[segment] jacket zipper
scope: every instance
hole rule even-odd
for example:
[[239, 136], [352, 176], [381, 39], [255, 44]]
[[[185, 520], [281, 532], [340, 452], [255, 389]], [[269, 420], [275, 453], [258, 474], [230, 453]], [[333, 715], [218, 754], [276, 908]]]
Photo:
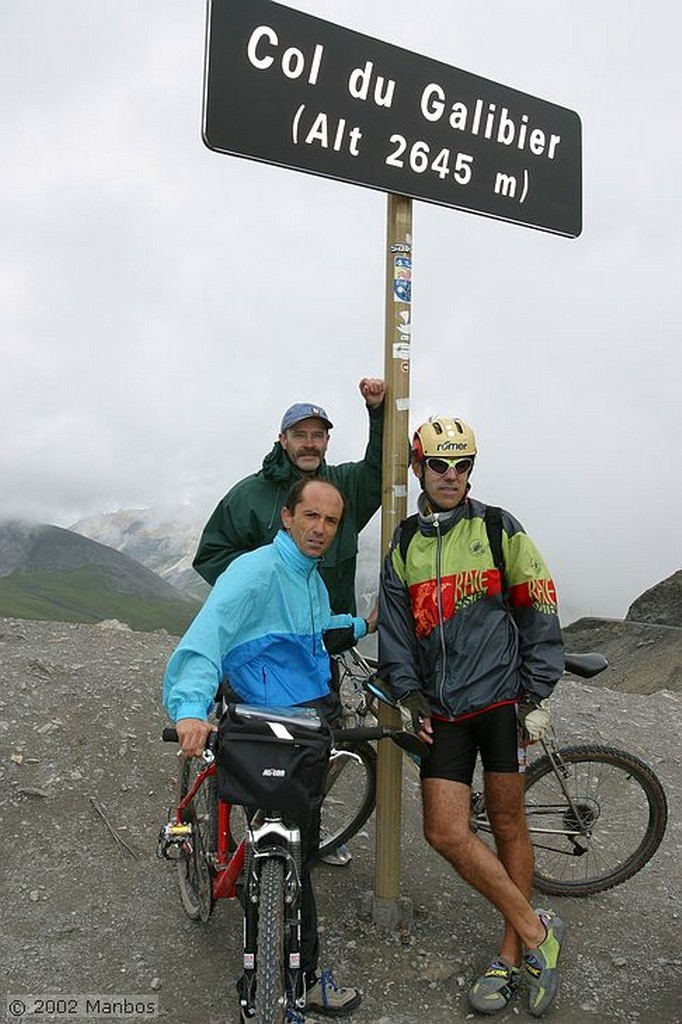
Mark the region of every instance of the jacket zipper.
[[441, 559], [442, 553], [442, 537], [438, 513], [433, 516], [437, 540], [436, 554], [436, 595], [442, 663], [441, 677], [438, 688], [439, 701], [442, 707], [446, 707], [444, 700], [446, 669], [446, 650], [444, 628], [444, 621], [442, 601]]
[[311, 580], [313, 569], [308, 574], [306, 579], [310, 613], [311, 625], [311, 643], [313, 657], [316, 653], [316, 634], [314, 612], [313, 596], [311, 590]]

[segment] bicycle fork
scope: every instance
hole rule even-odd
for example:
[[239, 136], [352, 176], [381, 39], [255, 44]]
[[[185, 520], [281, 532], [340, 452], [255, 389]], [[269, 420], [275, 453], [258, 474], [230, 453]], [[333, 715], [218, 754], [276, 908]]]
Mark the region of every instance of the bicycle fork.
[[258, 973], [259, 941], [259, 908], [261, 900], [261, 875], [263, 863], [269, 859], [276, 858], [283, 862], [284, 944], [285, 988], [288, 1005], [302, 1010], [305, 1004], [305, 993], [301, 968], [300, 938], [301, 924], [301, 850], [300, 829], [287, 827], [279, 817], [266, 817], [262, 823], [250, 826], [247, 832], [245, 863], [244, 910], [243, 979], [240, 988], [240, 1003], [245, 1017], [254, 1016], [256, 1011], [256, 981]]

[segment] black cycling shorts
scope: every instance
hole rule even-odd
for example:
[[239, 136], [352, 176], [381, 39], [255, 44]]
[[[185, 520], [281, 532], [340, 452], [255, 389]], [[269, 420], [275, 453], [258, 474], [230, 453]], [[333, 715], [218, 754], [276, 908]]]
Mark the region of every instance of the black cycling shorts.
[[471, 786], [478, 752], [485, 771], [501, 773], [517, 773], [525, 771], [526, 758], [525, 748], [519, 743], [519, 731], [515, 704], [505, 704], [477, 714], [459, 722], [449, 722], [432, 718], [433, 742], [428, 754], [422, 757], [420, 771], [422, 779], [437, 778], [459, 782]]

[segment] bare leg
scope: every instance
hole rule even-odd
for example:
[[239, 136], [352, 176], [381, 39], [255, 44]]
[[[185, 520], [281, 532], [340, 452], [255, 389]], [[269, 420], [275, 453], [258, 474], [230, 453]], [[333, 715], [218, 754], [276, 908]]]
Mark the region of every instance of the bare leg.
[[429, 844], [448, 860], [458, 873], [494, 905], [502, 914], [525, 947], [534, 948], [546, 937], [544, 927], [524, 894], [512, 880], [501, 860], [469, 829], [470, 787], [461, 783], [439, 779], [424, 779], [422, 785], [422, 792], [424, 811], [424, 833]]
[[[522, 774], [485, 772], [484, 777], [487, 810], [499, 858], [510, 878], [528, 902], [531, 896], [534, 868], [533, 853], [527, 826], [524, 807], [525, 778]], [[509, 963], [520, 965], [523, 951], [521, 939], [509, 920], [505, 917], [505, 928], [500, 953]]]

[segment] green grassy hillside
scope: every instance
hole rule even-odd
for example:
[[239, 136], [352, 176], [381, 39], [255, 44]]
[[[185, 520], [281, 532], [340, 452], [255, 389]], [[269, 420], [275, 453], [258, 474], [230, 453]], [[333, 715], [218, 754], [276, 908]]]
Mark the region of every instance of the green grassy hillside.
[[108, 619], [117, 619], [140, 631], [150, 631], [162, 628], [174, 635], [182, 635], [199, 608], [201, 603], [188, 598], [156, 597], [122, 593], [113, 590], [107, 573], [100, 565], [91, 565], [71, 570], [53, 571], [30, 571], [18, 570], [0, 579], [0, 617], [22, 618], [39, 620], [90, 623]]

